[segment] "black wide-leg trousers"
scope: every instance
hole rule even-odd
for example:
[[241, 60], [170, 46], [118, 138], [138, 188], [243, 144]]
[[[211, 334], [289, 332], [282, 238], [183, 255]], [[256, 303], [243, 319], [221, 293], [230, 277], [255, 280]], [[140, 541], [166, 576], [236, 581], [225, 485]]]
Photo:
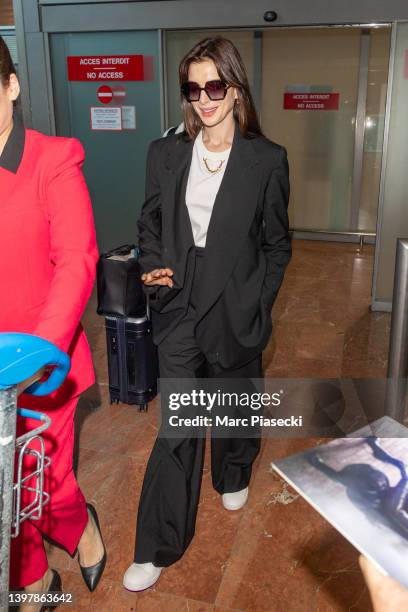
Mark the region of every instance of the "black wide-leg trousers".
[[[138, 563], [150, 562], [159, 567], [166, 567], [177, 561], [183, 555], [194, 535], [201, 486], [205, 444], [205, 437], [171, 438], [158, 436], [154, 444], [145, 473], [138, 510], [134, 561]], [[226, 370], [209, 364], [197, 346], [194, 337], [194, 325], [200, 273], [205, 250], [196, 248], [194, 279], [187, 313], [183, 320], [165, 338], [158, 346], [160, 377], [185, 379], [204, 378], [245, 379], [262, 378], [262, 354], [238, 369]], [[236, 438], [211, 436], [211, 471], [213, 488], [221, 494], [238, 491], [248, 486], [254, 461], [260, 450], [261, 437]]]

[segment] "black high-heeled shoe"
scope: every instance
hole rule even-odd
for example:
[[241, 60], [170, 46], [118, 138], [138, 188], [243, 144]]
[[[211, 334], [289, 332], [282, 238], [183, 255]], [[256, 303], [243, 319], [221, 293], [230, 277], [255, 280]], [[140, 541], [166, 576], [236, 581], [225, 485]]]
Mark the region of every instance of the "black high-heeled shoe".
[[[53, 572], [53, 576], [47, 591], [47, 593], [57, 592], [62, 591], [62, 582], [61, 577], [56, 570], [50, 570]], [[54, 610], [58, 607], [58, 604], [52, 605], [54, 604], [47, 604], [40, 607], [40, 612], [50, 612]]]
[[102, 576], [103, 572], [105, 568], [107, 557], [106, 550], [104, 545], [101, 531], [97, 513], [93, 505], [88, 503], [86, 504], [96, 524], [102, 541], [104, 552], [102, 559], [99, 562], [92, 566], [86, 567], [81, 566], [80, 562], [79, 553], [78, 554], [78, 561], [83, 579], [88, 588], [90, 592], [94, 591], [100, 580]]

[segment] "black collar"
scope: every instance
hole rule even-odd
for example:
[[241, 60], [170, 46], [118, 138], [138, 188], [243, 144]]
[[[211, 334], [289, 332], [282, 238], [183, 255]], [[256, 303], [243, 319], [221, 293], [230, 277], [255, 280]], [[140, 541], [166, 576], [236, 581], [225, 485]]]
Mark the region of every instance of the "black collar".
[[18, 114], [14, 112], [13, 121], [13, 127], [2, 153], [0, 157], [0, 167], [1, 167], [15, 174], [16, 174], [22, 160], [25, 142], [25, 129], [22, 121]]

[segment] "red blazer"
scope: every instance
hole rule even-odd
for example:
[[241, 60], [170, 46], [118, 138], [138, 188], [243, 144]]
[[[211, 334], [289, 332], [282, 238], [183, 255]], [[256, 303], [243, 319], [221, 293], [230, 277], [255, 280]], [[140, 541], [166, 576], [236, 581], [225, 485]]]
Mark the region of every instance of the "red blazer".
[[26, 129], [22, 156], [16, 173], [2, 167], [0, 157], [0, 208], [1, 218], [0, 241], [0, 331], [11, 331], [31, 333], [48, 339], [71, 356], [71, 370], [66, 381], [50, 398], [64, 401], [80, 393], [95, 381], [90, 349], [80, 321], [93, 287], [98, 253], [91, 202], [81, 169], [84, 158], [83, 146], [75, 139], [51, 137]]

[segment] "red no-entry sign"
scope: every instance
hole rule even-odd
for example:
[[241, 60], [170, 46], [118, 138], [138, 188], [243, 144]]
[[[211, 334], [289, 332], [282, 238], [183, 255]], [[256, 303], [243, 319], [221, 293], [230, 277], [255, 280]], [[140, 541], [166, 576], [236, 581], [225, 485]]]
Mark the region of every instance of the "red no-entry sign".
[[97, 96], [99, 101], [104, 104], [107, 104], [111, 102], [113, 98], [113, 93], [112, 89], [108, 86], [102, 86], [98, 88], [97, 92]]

